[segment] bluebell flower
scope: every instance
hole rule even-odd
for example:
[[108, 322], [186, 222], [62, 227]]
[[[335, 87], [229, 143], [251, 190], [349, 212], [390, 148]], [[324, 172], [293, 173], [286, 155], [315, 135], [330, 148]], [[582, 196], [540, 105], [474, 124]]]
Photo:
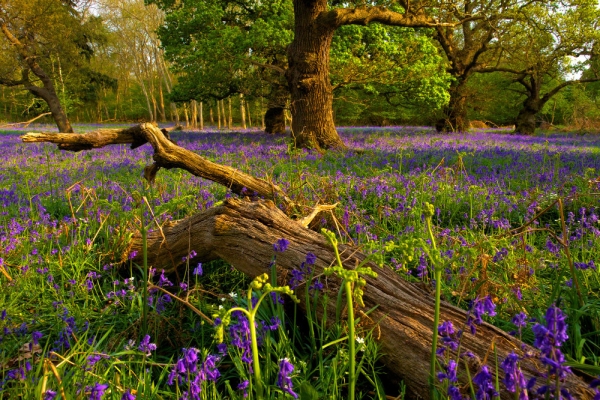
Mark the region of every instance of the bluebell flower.
[[249, 382], [248, 380], [244, 380], [237, 385], [237, 389], [243, 391], [243, 397], [245, 398], [248, 396], [247, 389], [249, 386]]
[[293, 396], [294, 398], [298, 398], [298, 395], [292, 390], [293, 384], [290, 375], [294, 371], [294, 367], [287, 358], [285, 358], [279, 361], [279, 371], [277, 379], [277, 385], [285, 392]]
[[32, 341], [34, 345], [38, 345], [39, 343], [39, 338], [40, 340], [43, 336], [43, 333], [42, 333], [38, 331], [34, 331], [33, 333], [32, 331]]
[[109, 385], [107, 384], [103, 384], [97, 383], [92, 386], [90, 386], [86, 387], [86, 392], [90, 392], [88, 399], [91, 400], [101, 400], [101, 399]]
[[136, 397], [134, 394], [133, 395], [129, 389], [128, 390], [124, 392], [121, 398], [121, 400], [135, 400], [136, 398]]
[[274, 243], [273, 246], [275, 252], [283, 252], [287, 250], [289, 243], [289, 242], [287, 239], [283, 238], [281, 238]]
[[476, 333], [476, 329], [475, 325], [483, 323], [482, 316], [486, 314], [489, 316], [496, 316], [495, 307], [496, 307], [489, 295], [482, 299], [478, 297], [472, 302], [466, 323], [470, 328], [473, 335]]
[[501, 367], [505, 373], [505, 375], [502, 381], [509, 392], [513, 393], [518, 392], [519, 394], [519, 398], [523, 400], [528, 398], [527, 389], [527, 384], [525, 377], [518, 364], [520, 359], [518, 355], [513, 352], [506, 357], [506, 359], [501, 363]]
[[203, 274], [202, 263], [198, 263], [197, 267], [194, 269], [193, 274], [193, 275], [197, 276], [201, 276]]
[[473, 377], [472, 381], [477, 385], [477, 389], [475, 398], [478, 400], [491, 400], [498, 395], [494, 387], [493, 381], [493, 377], [489, 370], [489, 366], [483, 365], [478, 373]]
[[453, 360], [451, 358], [445, 368], [446, 372], [440, 372], [436, 375], [440, 381], [440, 382], [446, 379], [450, 382], [453, 383], [457, 382], [457, 370], [458, 364]]
[[150, 356], [152, 351], [155, 351], [157, 348], [156, 344], [152, 343], [150, 343], [150, 335], [145, 335], [137, 349], [142, 352], [146, 353], [147, 356]]
[[52, 400], [57, 396], [57, 392], [50, 389], [49, 389], [45, 391], [43, 395], [43, 400]]

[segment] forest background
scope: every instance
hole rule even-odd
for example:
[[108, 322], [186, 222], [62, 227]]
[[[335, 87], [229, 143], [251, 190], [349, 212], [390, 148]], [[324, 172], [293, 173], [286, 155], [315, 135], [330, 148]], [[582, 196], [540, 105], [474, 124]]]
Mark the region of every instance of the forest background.
[[[53, 116], [61, 131], [69, 131], [71, 122], [177, 121], [192, 127], [265, 127], [272, 132], [282, 131], [281, 120], [290, 116], [290, 93], [285, 71], [290, 43], [294, 36], [294, 11], [292, 1], [195, 1], [93, 0], [3, 0], [0, 12], [3, 33], [0, 37], [0, 119], [6, 122], [26, 121], [51, 122]], [[329, 67], [335, 125], [437, 125], [440, 130], [466, 130], [472, 120], [483, 121], [491, 127], [517, 124], [517, 132], [533, 133], [531, 124], [568, 125], [571, 130], [597, 130], [600, 120], [600, 94], [598, 50], [598, 5], [595, 1], [574, 0], [567, 2], [517, 2], [471, 1], [456, 3], [455, 12], [426, 2], [429, 15], [447, 26], [427, 27], [402, 27], [379, 24], [345, 25], [336, 30], [331, 45]], [[385, 3], [391, 11], [403, 10], [394, 2]], [[483, 19], [461, 22], [475, 15], [484, 15]]]

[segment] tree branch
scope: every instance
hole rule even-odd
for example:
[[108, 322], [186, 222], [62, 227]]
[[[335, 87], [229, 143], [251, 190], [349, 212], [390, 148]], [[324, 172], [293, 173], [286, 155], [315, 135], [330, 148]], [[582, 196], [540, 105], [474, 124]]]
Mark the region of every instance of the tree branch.
[[360, 25], [367, 25], [372, 22], [376, 22], [392, 26], [421, 27], [455, 26], [460, 23], [441, 23], [432, 18], [420, 13], [419, 14], [407, 13], [402, 14], [388, 9], [382, 6], [376, 6], [370, 7], [364, 6], [353, 8], [337, 8], [321, 13], [318, 18], [319, 22], [326, 26], [338, 28], [340, 26], [353, 24]]

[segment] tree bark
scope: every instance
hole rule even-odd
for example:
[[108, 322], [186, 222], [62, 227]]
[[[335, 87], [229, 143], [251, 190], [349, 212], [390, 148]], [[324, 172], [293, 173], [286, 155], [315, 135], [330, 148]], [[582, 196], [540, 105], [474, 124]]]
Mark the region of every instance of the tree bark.
[[200, 130], [204, 130], [204, 123], [203, 108], [203, 104], [202, 100], [199, 104], [199, 128]]
[[47, 103], [53, 118], [58, 128], [59, 132], [66, 133], [73, 133], [74, 131], [57, 95], [51, 80], [48, 82], [44, 82], [44, 87], [40, 87], [33, 85], [26, 85], [25, 88], [34, 95], [43, 99]]
[[265, 132], [272, 134], [281, 134], [285, 133], [285, 122], [284, 109], [281, 107], [270, 107], [264, 115]]
[[292, 125], [291, 129], [295, 146], [299, 148], [306, 148], [325, 149], [345, 147], [336, 130], [332, 114], [333, 92], [329, 77], [330, 46], [336, 27], [328, 24], [321, 24], [317, 21], [320, 14], [327, 11], [327, 1], [319, 0], [314, 1], [294, 0], [295, 21], [294, 32], [294, 38], [288, 49], [288, 67], [286, 75], [291, 96]]
[[[273, 244], [282, 237], [290, 241], [287, 250], [277, 256], [278, 280], [285, 285], [292, 270], [299, 267], [309, 251], [315, 254], [317, 259], [313, 267], [314, 275], [318, 275], [335, 260], [334, 250], [323, 236], [290, 219], [271, 200], [248, 201], [230, 198], [220, 205], [180, 221], [167, 223], [161, 229], [148, 233], [148, 261], [154, 268], [174, 271], [181, 266], [182, 257], [195, 250], [199, 261], [222, 259], [253, 278], [266, 271], [273, 254]], [[376, 278], [367, 278], [363, 298], [368, 315], [361, 309], [355, 311], [361, 318], [360, 329], [374, 331], [374, 336], [381, 346], [382, 359], [392, 373], [403, 379], [409, 390], [410, 398], [430, 398], [428, 362], [431, 350], [434, 300], [432, 295], [405, 281], [391, 268], [380, 269], [370, 265], [380, 275]], [[168, 139], [168, 132], [159, 130], [153, 123], [122, 130], [101, 130], [81, 135], [44, 133], [28, 133], [21, 138], [25, 142], [56, 142], [62, 150], [80, 151], [116, 143], [132, 143], [133, 148], [148, 142], [153, 146], [155, 165], [146, 168], [145, 176], [152, 178], [160, 167], [185, 169], [195, 175], [207, 178], [231, 188], [234, 192], [243, 194], [249, 189], [264, 197], [282, 193], [278, 187], [231, 168], [212, 163], [194, 153], [179, 147]], [[536, 351], [499, 329], [485, 323], [477, 327], [478, 333], [474, 336], [467, 332], [463, 334], [461, 351], [474, 353], [474, 357], [465, 362], [473, 375], [486, 360], [493, 374], [495, 362], [487, 359], [496, 355], [500, 361], [512, 352], [522, 355]], [[340, 287], [340, 281], [331, 277], [325, 280], [325, 290], [329, 295], [325, 310], [319, 309], [320, 317], [327, 313], [327, 321], [334, 321], [337, 293]], [[593, 398], [593, 392], [581, 378], [571, 374], [562, 385], [576, 398]], [[465, 311], [444, 302], [441, 306], [441, 321], [451, 321], [457, 326], [463, 326], [467, 316]], [[345, 268], [351, 269], [365, 260], [366, 256], [357, 249], [340, 244], [339, 249]], [[520, 366], [527, 379], [544, 368], [535, 358], [527, 357], [520, 361]], [[135, 233], [125, 254], [139, 251], [133, 262], [140, 262], [142, 245], [141, 234]], [[468, 387], [469, 380], [466, 374], [458, 374], [461, 387]], [[515, 396], [502, 390], [501, 399], [511, 399]], [[300, 289], [297, 294], [302, 298], [304, 291]]]
[[246, 111], [244, 97], [242, 93], [240, 93], [239, 96], [240, 103], [240, 107], [241, 121], [242, 129], [246, 129], [247, 128], [246, 123]]
[[467, 111], [467, 98], [465, 81], [462, 81], [452, 86], [449, 91], [450, 95], [450, 100], [443, 110], [443, 116], [436, 124], [436, 130], [439, 132], [466, 132], [469, 128], [469, 123]]
[[538, 101], [528, 98], [525, 102], [518, 115], [515, 121], [515, 133], [519, 133], [525, 135], [534, 135], [536, 128], [536, 116], [540, 109], [537, 106]]

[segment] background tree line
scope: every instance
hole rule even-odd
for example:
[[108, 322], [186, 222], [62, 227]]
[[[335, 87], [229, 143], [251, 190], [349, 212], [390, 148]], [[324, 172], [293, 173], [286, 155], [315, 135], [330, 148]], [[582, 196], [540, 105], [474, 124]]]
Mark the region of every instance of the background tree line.
[[[0, 118], [5, 121], [25, 121], [47, 113], [63, 131], [70, 131], [70, 122], [143, 121], [180, 121], [192, 126], [267, 126], [270, 131], [280, 131], [286, 115], [301, 123], [295, 130], [312, 126], [317, 136], [337, 125], [429, 124], [443, 131], [465, 131], [473, 118], [494, 125], [517, 125], [518, 132], [531, 133], [541, 121], [584, 128], [600, 125], [600, 102], [598, 24], [600, 14], [597, 2], [590, 0], [547, 2], [511, 0], [387, 1], [213, 0], [155, 0], [146, 5], [143, 0], [0, 0]], [[337, 147], [336, 142], [307, 136], [303, 147]], [[309, 32], [318, 32], [317, 38], [309, 38]]]

